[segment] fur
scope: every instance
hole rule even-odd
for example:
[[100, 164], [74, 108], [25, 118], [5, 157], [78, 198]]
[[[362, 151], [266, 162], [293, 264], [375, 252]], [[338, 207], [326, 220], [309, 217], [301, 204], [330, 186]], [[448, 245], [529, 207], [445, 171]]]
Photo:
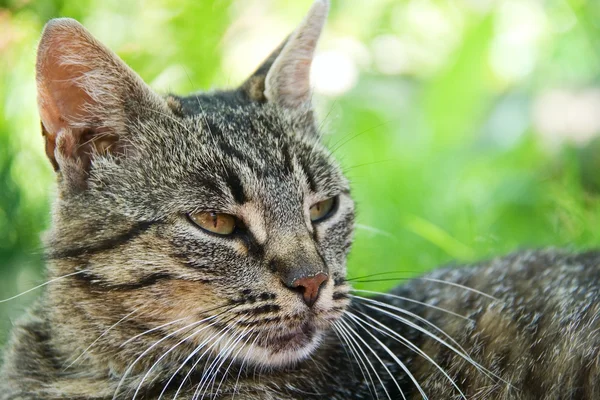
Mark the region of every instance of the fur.
[[[328, 2], [317, 0], [304, 22], [239, 89], [181, 96], [158, 97], [135, 73], [74, 20], [53, 20], [46, 27], [39, 46], [37, 76], [40, 113], [48, 157], [57, 172], [58, 194], [54, 204], [52, 227], [45, 237], [48, 279], [54, 279], [36, 305], [14, 328], [0, 375], [0, 399], [144, 399], [175, 398], [308, 399], [428, 398], [435, 399], [600, 399], [599, 349], [600, 253], [570, 255], [555, 251], [526, 252], [468, 267], [444, 269], [411, 282], [377, 298], [365, 300], [346, 277], [346, 258], [352, 243], [354, 208], [348, 182], [330, 153], [320, 142], [307, 88], [310, 61], [327, 12]], [[240, 228], [225, 237], [203, 230], [188, 218], [194, 212], [217, 212], [236, 216]], [[314, 305], [306, 305], [297, 289], [285, 282], [318, 275], [328, 276]], [[309, 210], [312, 205], [334, 197], [335, 207], [326, 219], [312, 223]]]

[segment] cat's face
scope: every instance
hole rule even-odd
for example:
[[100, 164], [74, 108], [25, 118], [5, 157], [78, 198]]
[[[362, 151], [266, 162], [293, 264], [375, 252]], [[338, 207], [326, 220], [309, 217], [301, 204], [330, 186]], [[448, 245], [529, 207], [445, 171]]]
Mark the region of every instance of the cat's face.
[[50, 266], [55, 275], [78, 272], [49, 291], [56, 306], [55, 318], [89, 332], [91, 341], [99, 332], [124, 319], [101, 338], [107, 345], [128, 344], [122, 353], [138, 354], [155, 343], [158, 356], [178, 342], [174, 354], [206, 351], [264, 366], [286, 365], [307, 357], [348, 304], [344, 262], [351, 243], [354, 212], [348, 183], [330, 153], [321, 144], [310, 106], [308, 68], [326, 12], [326, 4], [319, 1], [282, 50], [275, 53], [240, 89], [181, 98], [170, 96], [164, 99], [152, 93], [132, 71], [73, 21], [63, 20], [50, 23], [42, 38], [38, 59], [38, 84], [41, 113], [47, 152], [59, 176], [59, 195], [55, 207], [54, 227], [48, 238]]

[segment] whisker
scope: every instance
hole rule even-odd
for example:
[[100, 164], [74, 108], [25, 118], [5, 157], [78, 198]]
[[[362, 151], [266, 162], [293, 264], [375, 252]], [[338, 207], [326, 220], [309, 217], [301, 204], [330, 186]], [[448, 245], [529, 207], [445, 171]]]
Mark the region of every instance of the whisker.
[[[345, 281], [350, 282], [357, 281], [355, 280], [362, 279], [371, 278], [371, 277], [388, 275], [406, 273], [410, 274], [415, 273], [420, 273], [423, 271], [411, 270], [404, 270], [400, 271], [391, 271], [375, 273], [351, 278], [349, 277], [345, 278]], [[410, 279], [410, 277], [399, 277], [398, 280], [405, 279]]]
[[428, 355], [422, 350], [407, 339], [384, 324], [364, 313], [359, 311], [359, 313], [385, 329], [385, 331], [374, 326], [356, 315], [353, 316], [360, 320], [364, 325], [373, 329], [383, 334], [404, 345], [424, 358], [431, 363], [447, 378], [460, 394], [462, 398], [466, 400], [466, 398], [464, 394], [456, 384], [454, 380], [448, 375], [444, 369], [440, 366]]
[[[447, 333], [436, 325], [430, 321], [414, 313], [399, 307], [394, 306], [390, 304], [378, 302], [377, 304], [382, 307], [402, 313], [416, 319], [421, 322], [429, 326], [433, 329], [439, 332], [446, 337], [453, 343], [462, 351], [467, 354], [466, 350], [453, 338]], [[370, 299], [359, 296], [351, 295], [351, 297], [355, 299], [363, 302], [367, 302], [374, 299]]]
[[[370, 226], [363, 224], [358, 224], [358, 223], [354, 225], [356, 229], [361, 229], [382, 236], [387, 237], [391, 239], [398, 240], [396, 236], [389, 232]], [[357, 165], [353, 167], [357, 167], [361, 165]]]
[[[159, 326], [158, 326], [136, 335], [126, 341], [122, 344], [121, 343], [120, 347], [124, 347], [125, 346], [129, 343], [142, 336], [160, 329], [165, 327], [176, 323], [191, 318], [189, 317], [184, 317]], [[206, 313], [221, 309], [221, 308], [230, 307], [232, 306], [228, 304], [224, 305], [223, 305], [215, 307], [214, 308], [203, 311], [203, 313]]]
[[244, 329], [235, 341], [231, 344], [231, 350], [225, 355], [221, 364], [217, 369], [215, 373], [215, 377], [211, 386], [211, 395], [213, 394], [218, 395], [220, 388], [236, 358], [239, 354], [243, 348], [243, 346], [239, 348], [236, 354], [232, 357], [228, 366], [225, 370], [218, 385], [215, 392], [213, 389], [216, 378], [216, 373], [220, 369], [227, 359], [233, 352], [238, 344], [251, 333], [252, 329], [246, 333], [249, 328], [244, 328]]
[[[160, 400], [164, 394], [168, 387], [172, 381], [189, 360], [193, 358], [198, 352], [202, 350], [207, 343], [213, 338], [219, 335], [225, 328], [220, 331], [214, 334], [200, 343], [188, 356], [173, 374], [169, 380], [165, 385], [159, 396], [158, 400]], [[176, 397], [184, 383], [187, 379], [197, 364], [197, 362], [190, 370], [183, 380], [181, 385], [178, 389], [175, 396]], [[230, 322], [233, 319], [231, 318], [224, 323]], [[200, 356], [199, 360], [201, 360], [205, 353]]]
[[348, 138], [352, 134], [348, 134], [343, 137], [338, 142], [334, 144], [332, 149], [330, 151], [332, 155], [338, 150], [346, 144], [355, 139], [361, 136], [366, 133], [368, 133], [376, 129], [386, 125], [394, 120], [388, 120], [366, 129], [356, 134], [355, 134]]
[[393, 271], [383, 272], [345, 279], [346, 282], [356, 282], [360, 283], [377, 282], [391, 281], [414, 280], [421, 280], [434, 283], [443, 284], [456, 287], [485, 297], [495, 301], [502, 302], [500, 299], [479, 290], [457, 283], [434, 278], [422, 277], [411, 277], [401, 276], [383, 279], [365, 280], [363, 279], [378, 276], [408, 273], [420, 273], [423, 271], [402, 270], [404, 271]]
[[[248, 360], [247, 354], [245, 354], [243, 358], [242, 362], [239, 368], [235, 384], [234, 384], [232, 396], [232, 400], [235, 398], [235, 394], [237, 394], [238, 390], [238, 386], [240, 377], [245, 365]], [[257, 334], [254, 340], [250, 346], [250, 348], [254, 347], [256, 343], [260, 336], [258, 335]]]
[[332, 103], [332, 104], [329, 111], [328, 112], [323, 120], [322, 120], [317, 129], [317, 138], [314, 142], [312, 146], [308, 156], [307, 159], [311, 160], [315, 151], [322, 141], [322, 139], [325, 133], [324, 126], [326, 122], [333, 110], [335, 105], [336, 105], [337, 99]]
[[176, 392], [173, 398], [175, 400], [186, 382], [196, 367], [207, 353], [220, 341], [220, 339], [226, 335], [228, 331], [232, 329], [231, 327], [227, 325], [229, 322], [233, 321], [233, 317], [227, 320], [225, 324], [226, 326], [219, 331], [214, 334], [210, 337], [204, 340], [194, 351], [194, 353], [190, 359], [202, 349], [207, 344], [212, 340], [218, 336], [221, 335], [218, 339], [207, 348], [205, 350], [194, 363], [183, 379]]
[[[206, 369], [196, 391], [198, 392], [198, 398], [204, 398], [207, 391], [216, 378], [216, 374], [217, 375], [220, 368], [225, 361], [228, 354], [230, 350], [230, 345], [238, 339], [241, 333], [229, 337], [225, 343], [222, 349], [219, 350], [217, 355], [212, 362], [207, 371]], [[233, 332], [233, 329], [229, 330]]]
[[412, 277], [393, 277], [391, 278], [369, 279], [355, 279], [350, 282], [355, 283], [372, 283], [391, 282], [397, 282], [411, 280], [416, 279]]
[[501, 300], [493, 296], [483, 292], [467, 286], [453, 282], [446, 281], [438, 279], [422, 277], [415, 278], [415, 279], [422, 280], [430, 282], [438, 283], [456, 287], [466, 290], [470, 292], [478, 294], [493, 300], [498, 301], [500, 302]]
[[52, 279], [42, 284], [36, 286], [18, 294], [8, 298], [1, 300], [0, 299], [0, 303], [4, 303], [15, 299], [33, 291], [49, 284], [68, 277], [87, 272], [89, 272], [89, 270], [82, 270], [71, 273], [55, 278]]
[[108, 328], [89, 345], [84, 351], [67, 366], [63, 369], [63, 372], [70, 368], [72, 366], [88, 352], [96, 343], [110, 331], [122, 322], [124, 321], [138, 311], [141, 308], [138, 308], [126, 315], [114, 324]]
[[127, 340], [118, 347], [122, 347], [121, 348], [125, 346], [136, 339], [147, 334], [161, 329], [171, 325], [175, 324], [184, 320], [189, 319], [189, 317], [184, 317], [161, 325], [148, 330], [136, 335], [131, 338]]
[[398, 383], [389, 369], [382, 360], [374, 349], [365, 341], [360, 336], [356, 331], [354, 331], [344, 319], [340, 319], [340, 324], [344, 326], [344, 329], [348, 335], [348, 336], [357, 346], [367, 361], [370, 365], [372, 369], [380, 383], [382, 388], [386, 395], [389, 400], [392, 400], [390, 395], [384, 383], [366, 354], [362, 349], [359, 344], [354, 338], [359, 339], [375, 357], [378, 360], [397, 386], [404, 400], [406, 399]]
[[[353, 376], [356, 377], [354, 366], [352, 364], [352, 357], [356, 362], [358, 367], [361, 367], [358, 362], [354, 355], [349, 352], [349, 346], [347, 342], [343, 339], [338, 330], [336, 324], [337, 321], [334, 321], [333, 326], [332, 324], [333, 331], [336, 336], [338, 341], [343, 345], [342, 347], [350, 366]], [[367, 381], [367, 379], [364, 373], [361, 368], [361, 373], [363, 374], [363, 378]], [[313, 359], [315, 366], [318, 367], [317, 361]]]
[[176, 348], [183, 343], [196, 335], [201, 332], [217, 323], [219, 321], [213, 321], [213, 322], [194, 331], [193, 333], [186, 337], [170, 348], [162, 355], [158, 358], [156, 362], [150, 367], [143, 377], [134, 394], [132, 400], [136, 400], [135, 399], [145, 380], [154, 368], [169, 354]]
[[[397, 161], [393, 159], [385, 159], [383, 160], [379, 160], [368, 162], [366, 162], [345, 167], [343, 169], [344, 174], [348, 174], [352, 169], [379, 164], [384, 163], [391, 163]], [[391, 236], [395, 238], [393, 235]], [[377, 228], [372, 228], [375, 229]]]
[[[428, 400], [427, 396], [424, 392], [422, 388], [416, 379], [410, 371], [402, 361], [391, 351], [387, 345], [386, 345], [374, 335], [365, 328], [366, 327], [359, 323], [358, 317], [347, 310], [347, 314], [353, 321], [357, 322], [357, 326], [360, 327], [379, 344], [381, 348], [389, 354], [392, 358], [401, 368], [408, 376], [415, 385], [424, 400]], [[399, 389], [403, 398], [405, 398], [404, 395], [397, 382], [396, 383]]]
[[[160, 400], [166, 391], [170, 384], [177, 375], [182, 368], [186, 365], [188, 361], [194, 357], [197, 353], [203, 349], [206, 344], [213, 338], [217, 336], [221, 331], [219, 331], [201, 342], [188, 356], [177, 369], [172, 375], [163, 388], [158, 398]], [[181, 387], [187, 379], [189, 374], [183, 379], [181, 386], [178, 388], [181, 389]], [[175, 397], [176, 397], [180, 390], [177, 390]], [[204, 354], [199, 358], [201, 359]], [[189, 370], [192, 371], [193, 367]]]
[[159, 344], [170, 337], [186, 329], [188, 329], [208, 320], [209, 320], [217, 317], [223, 313], [208, 317], [185, 326], [174, 331], [157, 341], [149, 347], [139, 356], [134, 361], [127, 369], [118, 384], [112, 399], [115, 400], [121, 386], [135, 365], [149, 352]]
[[[481, 372], [486, 376], [491, 379], [490, 375], [499, 380], [505, 383], [510, 384], [472, 359], [469, 355], [460, 351], [442, 339], [423, 328], [415, 324], [411, 321], [385, 310], [375, 306], [365, 304], [365, 306], [390, 316], [406, 325], [423, 333], [454, 352]], [[381, 305], [386, 304], [367, 299]]]
[[[424, 302], [402, 296], [374, 291], [358, 289], [351, 288], [350, 291], [364, 293], [374, 294], [401, 300], [408, 302], [417, 304], [446, 313], [468, 321], [474, 322], [471, 318], [437, 306]], [[360, 299], [365, 299], [365, 298], [358, 296], [354, 296]]]
[[[200, 393], [200, 390], [204, 388], [205, 385], [208, 385], [209, 380], [212, 381], [213, 377], [213, 370], [218, 373], [218, 369], [215, 370], [215, 368], [223, 356], [223, 349], [221, 349], [208, 367], [205, 367], [200, 381], [197, 386], [193, 396], [192, 395], [192, 400], [198, 399], [201, 393], [204, 398], [204, 392], [208, 387], [208, 386]], [[227, 335], [234, 329], [232, 324], [218, 339], [211, 348], [215, 347], [220, 344], [221, 340]], [[225, 350], [227, 352], [229, 343], [238, 336], [230, 336], [225, 344]]]
[[[357, 362], [357, 364], [361, 371], [369, 389], [374, 396], [379, 400], [379, 396], [375, 386], [374, 382], [366, 364], [360, 355], [356, 350], [353, 343], [347, 338], [346, 333], [343, 332], [343, 328], [339, 324], [337, 320], [333, 326], [335, 331], [344, 342], [348, 345], [353, 356]], [[368, 376], [368, 382], [366, 374], [365, 376], [365, 371]]]
[[[250, 328], [247, 334], [244, 335], [245, 338], [244, 342], [239, 348], [235, 355], [234, 354], [228, 366], [223, 374], [222, 378], [215, 392], [217, 395], [219, 392], [220, 388], [224, 381], [230, 369], [241, 352], [248, 343], [252, 336], [251, 336], [254, 329]], [[235, 346], [238, 343], [234, 343]], [[235, 390], [235, 385], [234, 388]]]
[[[210, 336], [200, 343], [194, 350], [178, 368], [172, 376], [164, 387], [160, 395], [159, 399], [163, 396], [171, 382], [188, 361], [191, 359], [209, 343], [213, 339], [223, 332], [224, 328], [222, 330]], [[212, 344], [209, 348], [204, 351], [190, 369], [182, 380], [173, 398], [175, 400], [186, 382], [198, 363], [199, 363], [212, 347]]]

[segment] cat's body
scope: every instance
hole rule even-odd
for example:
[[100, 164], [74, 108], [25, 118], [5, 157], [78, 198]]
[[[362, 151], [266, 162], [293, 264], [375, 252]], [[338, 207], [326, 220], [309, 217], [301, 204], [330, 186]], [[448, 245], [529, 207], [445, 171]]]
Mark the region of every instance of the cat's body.
[[305, 21], [240, 89], [186, 97], [158, 97], [132, 71], [73, 20], [53, 20], [44, 31], [38, 54], [38, 93], [47, 153], [58, 174], [59, 195], [54, 207], [52, 228], [46, 239], [50, 285], [29, 316], [16, 326], [6, 353], [0, 381], [0, 399], [156, 399], [160, 398], [331, 399], [403, 398], [448, 399], [466, 397], [472, 399], [592, 399], [599, 398], [599, 354], [600, 254], [566, 255], [552, 251], [523, 253], [474, 267], [446, 269], [407, 283], [388, 295], [371, 300], [351, 288], [345, 274], [346, 257], [351, 245], [354, 208], [347, 182], [333, 158], [321, 144], [311, 108], [308, 75], [310, 61], [328, 8], [325, 1], [317, 1]]
[[[422, 317], [445, 332], [447, 336], [406, 314], [400, 314], [377, 303], [356, 302], [351, 312], [383, 330], [381, 326], [361, 315], [361, 311], [390, 327], [431, 357], [441, 369], [389, 336], [370, 330], [377, 340], [357, 326], [351, 325], [386, 364], [385, 368], [363, 343], [362, 347], [369, 360], [358, 362], [348, 347], [332, 332], [313, 357], [293, 367], [270, 371], [247, 367], [240, 374], [239, 365], [234, 365], [220, 387], [217, 398], [230, 398], [251, 399], [375, 399], [370, 387], [377, 389], [379, 398], [388, 398], [377, 378], [382, 379], [392, 399], [402, 398], [389, 374], [397, 379], [407, 399], [421, 399], [421, 395], [412, 381], [382, 347], [381, 343], [387, 345], [414, 376], [430, 399], [460, 399], [460, 395], [442, 369], [448, 374], [468, 399], [600, 399], [600, 291], [600, 253], [569, 255], [554, 251], [533, 251], [520, 253], [480, 265], [440, 270], [396, 288], [391, 294], [426, 303], [466, 316], [469, 320], [399, 298], [381, 297], [374, 300], [396, 306]], [[8, 399], [58, 398], [83, 399], [112, 399], [115, 381], [108, 385], [109, 365], [96, 372], [83, 363], [67, 374], [64, 367], [71, 354], [58, 353], [52, 343], [52, 333], [42, 304], [16, 330], [18, 346], [13, 347], [8, 360], [15, 368], [5, 381], [1, 397]], [[397, 321], [382, 312], [375, 312], [364, 305], [369, 304], [404, 317], [431, 332], [438, 340]], [[162, 392], [166, 380], [146, 383], [138, 395], [139, 399], [155, 399]], [[202, 376], [200, 371], [192, 376], [178, 397], [191, 399]], [[479, 371], [456, 351], [462, 352], [459, 346], [488, 372]], [[173, 398], [181, 381], [178, 377], [164, 394], [164, 398]], [[494, 299], [449, 283], [476, 288], [495, 297]], [[67, 388], [74, 391], [67, 397], [55, 394]], [[178, 364], [172, 363], [170, 372], [163, 377], [170, 378]], [[370, 362], [376, 371], [363, 372]], [[223, 378], [219, 374], [213, 393]], [[131, 391], [118, 398], [131, 398]]]

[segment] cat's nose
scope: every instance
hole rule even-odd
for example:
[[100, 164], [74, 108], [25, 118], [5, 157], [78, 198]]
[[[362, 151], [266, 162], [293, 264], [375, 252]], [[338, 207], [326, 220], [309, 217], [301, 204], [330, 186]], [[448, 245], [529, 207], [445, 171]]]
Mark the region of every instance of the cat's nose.
[[305, 303], [308, 307], [312, 307], [317, 300], [321, 290], [324, 285], [328, 279], [328, 275], [322, 272], [313, 276], [303, 277], [295, 280], [289, 285], [289, 287], [298, 291], [302, 294], [303, 299]]

